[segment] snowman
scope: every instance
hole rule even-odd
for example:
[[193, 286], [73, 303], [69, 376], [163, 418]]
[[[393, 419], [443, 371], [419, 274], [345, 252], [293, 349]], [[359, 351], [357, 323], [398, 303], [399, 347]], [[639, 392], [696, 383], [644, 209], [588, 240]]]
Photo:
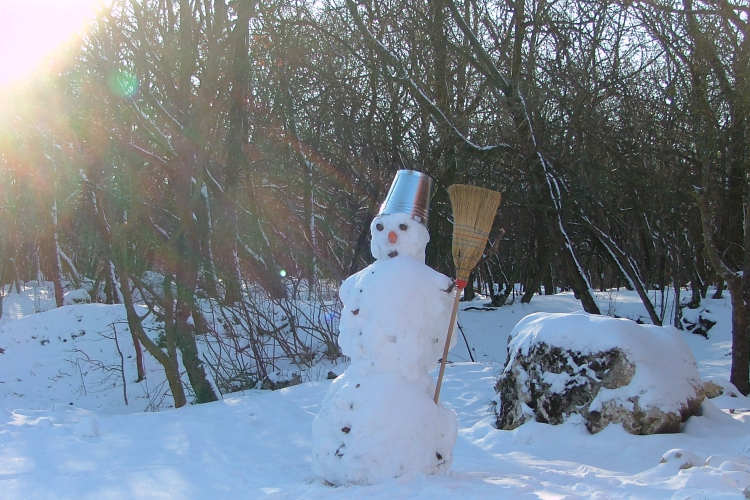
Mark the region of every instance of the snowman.
[[347, 370], [333, 382], [313, 423], [313, 471], [332, 484], [373, 484], [414, 470], [429, 474], [445, 472], [450, 468], [457, 433], [456, 413], [433, 401], [435, 382], [429, 373], [442, 355], [454, 296], [452, 280], [425, 265], [425, 248], [430, 238], [426, 227], [431, 178], [419, 172], [400, 170], [379, 213], [371, 225], [371, 251], [376, 262], [343, 281], [339, 294], [343, 304], [338, 341], [342, 351], [351, 361]]

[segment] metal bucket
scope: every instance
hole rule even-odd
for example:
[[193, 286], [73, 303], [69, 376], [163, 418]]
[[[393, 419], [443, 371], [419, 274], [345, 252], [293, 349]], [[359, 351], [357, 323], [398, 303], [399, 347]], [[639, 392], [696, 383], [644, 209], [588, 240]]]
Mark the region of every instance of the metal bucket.
[[381, 206], [378, 216], [402, 213], [410, 214], [412, 218], [426, 226], [429, 215], [429, 208], [432, 191], [432, 178], [420, 172], [412, 170], [399, 170], [396, 175], [384, 202]]

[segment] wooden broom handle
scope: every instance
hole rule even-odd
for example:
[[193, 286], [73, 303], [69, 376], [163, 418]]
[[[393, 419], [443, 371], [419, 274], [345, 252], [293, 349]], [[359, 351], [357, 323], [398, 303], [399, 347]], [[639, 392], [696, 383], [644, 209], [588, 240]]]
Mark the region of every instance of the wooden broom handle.
[[464, 287], [460, 287], [460, 282], [456, 289], [456, 293], [446, 339], [438, 377], [436, 387], [434, 398], [434, 402], [437, 404], [439, 400], [439, 396], [443, 379], [448, 353], [450, 349], [450, 345], [453, 331], [456, 320], [459, 304], [461, 293]]

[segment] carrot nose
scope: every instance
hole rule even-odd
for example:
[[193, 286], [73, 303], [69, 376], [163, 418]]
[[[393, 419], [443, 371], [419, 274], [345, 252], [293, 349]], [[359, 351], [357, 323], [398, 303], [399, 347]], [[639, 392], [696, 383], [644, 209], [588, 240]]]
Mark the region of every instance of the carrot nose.
[[388, 240], [391, 244], [395, 244], [397, 240], [397, 235], [394, 231], [390, 231], [388, 235]]

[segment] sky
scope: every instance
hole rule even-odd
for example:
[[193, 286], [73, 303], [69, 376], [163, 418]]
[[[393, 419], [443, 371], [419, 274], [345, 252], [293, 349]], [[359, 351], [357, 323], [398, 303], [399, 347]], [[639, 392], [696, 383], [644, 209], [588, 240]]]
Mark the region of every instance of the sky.
[[0, 88], [15, 83], [21, 82], [48, 60], [55, 50], [81, 33], [85, 28], [87, 21], [93, 17], [102, 0], [0, 0]]

